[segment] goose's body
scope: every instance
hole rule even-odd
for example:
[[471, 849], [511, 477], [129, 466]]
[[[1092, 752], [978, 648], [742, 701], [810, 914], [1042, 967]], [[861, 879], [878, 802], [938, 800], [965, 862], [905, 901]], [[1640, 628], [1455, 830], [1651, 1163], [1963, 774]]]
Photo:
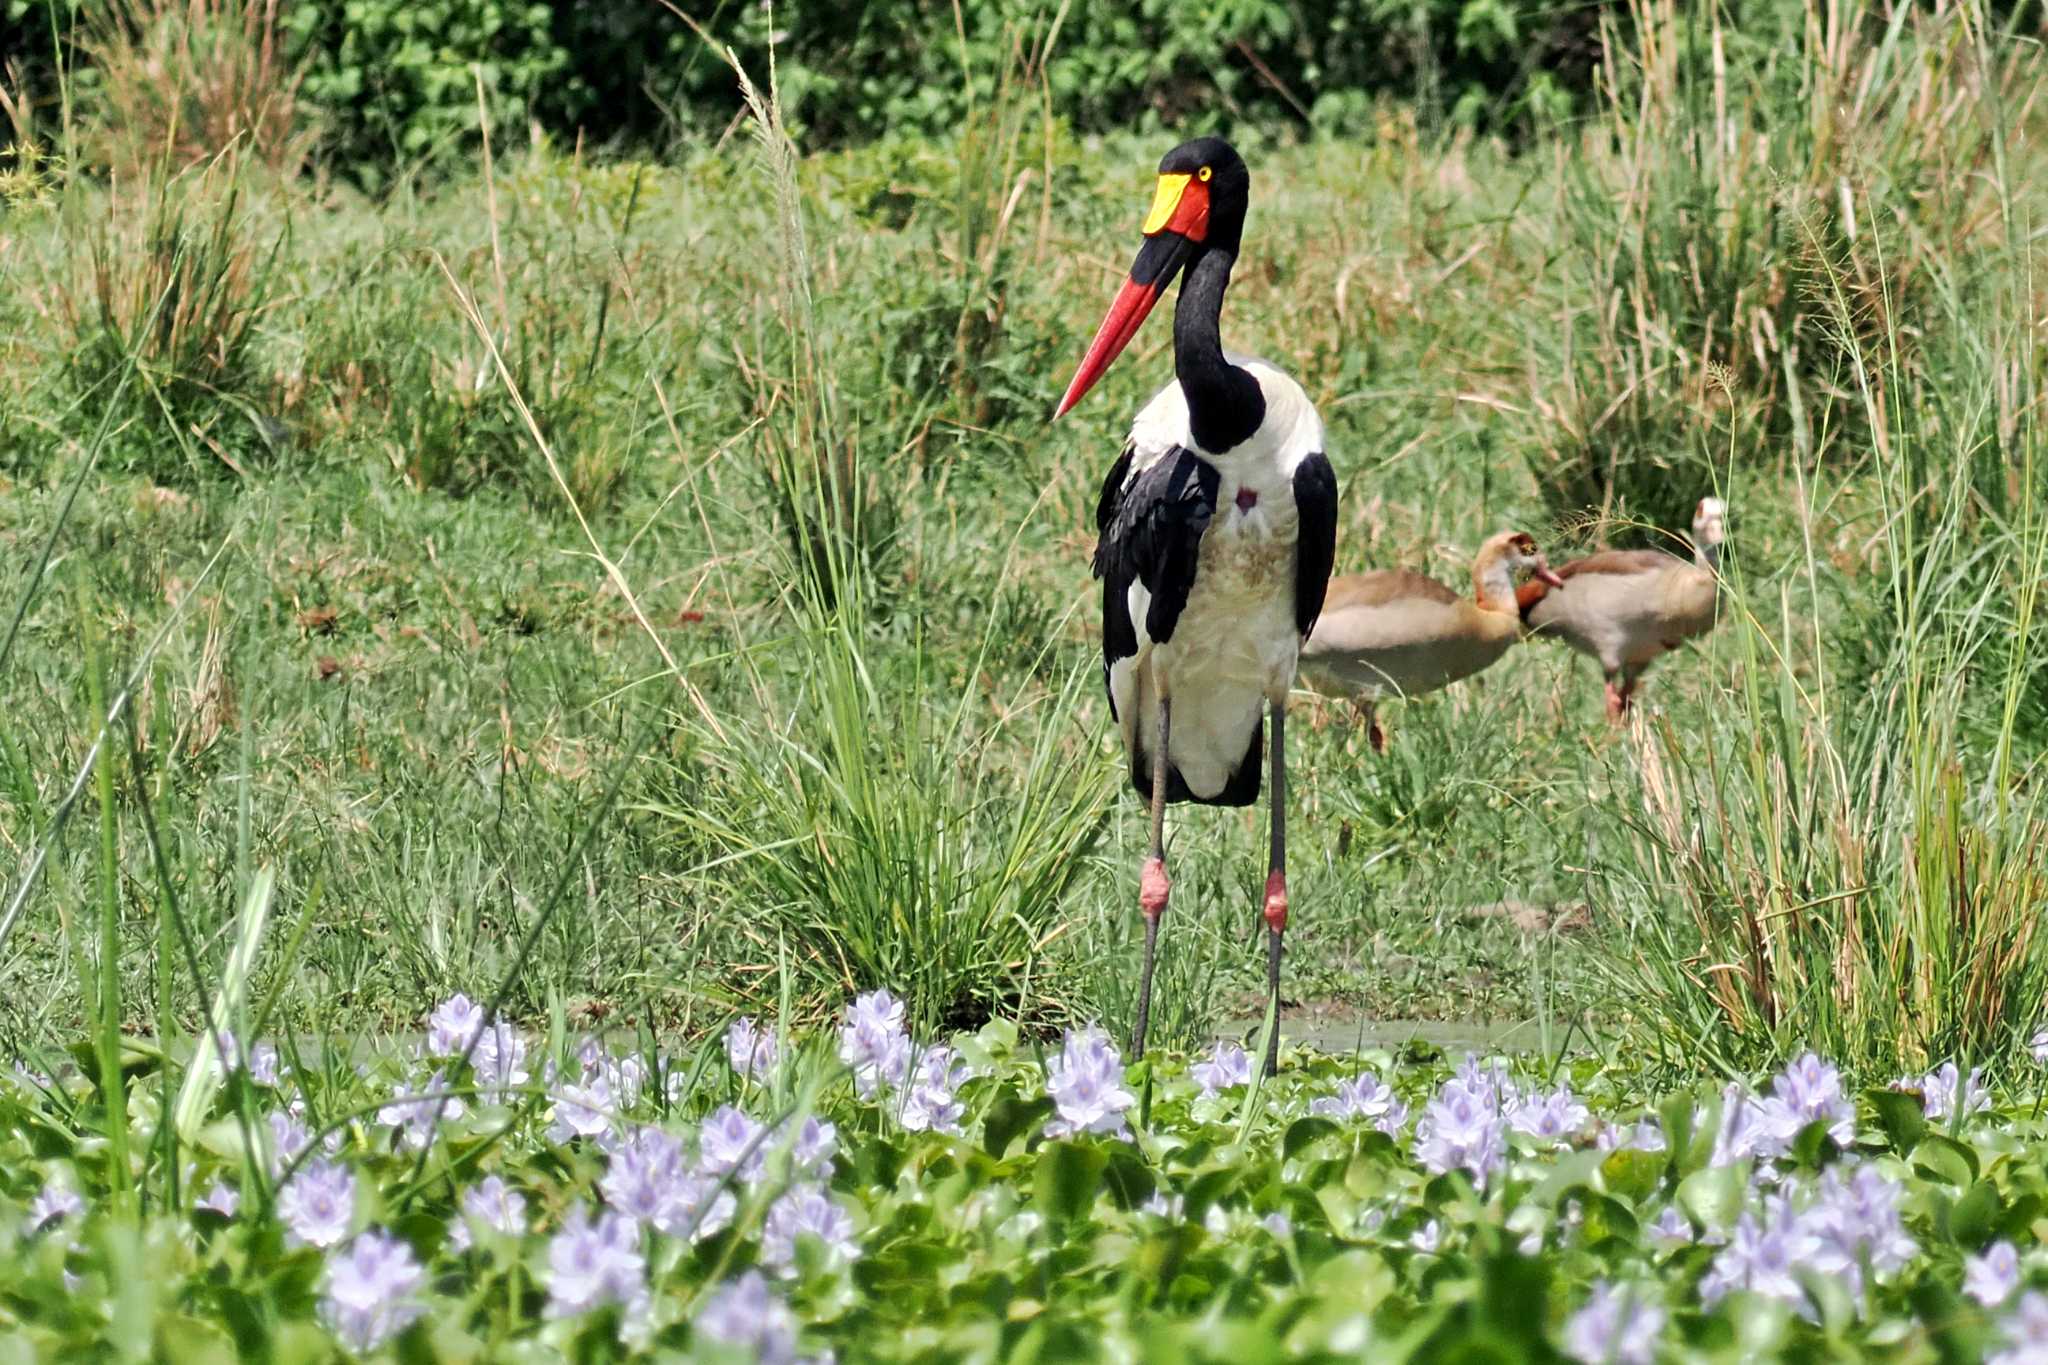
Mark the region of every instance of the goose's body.
[[[1259, 796], [1264, 718], [1270, 714], [1271, 842], [1265, 901], [1269, 987], [1277, 1008], [1281, 947], [1289, 908], [1285, 871], [1285, 707], [1301, 644], [1321, 608], [1334, 554], [1337, 490], [1316, 411], [1299, 385], [1270, 363], [1223, 349], [1219, 320], [1248, 205], [1249, 173], [1239, 155], [1219, 138], [1202, 138], [1176, 148], [1162, 160], [1144, 244], [1055, 414], [1067, 412], [1116, 359], [1177, 275], [1182, 279], [1174, 316], [1175, 379], [1141, 410], [1102, 488], [1093, 569], [1103, 584], [1104, 677], [1129, 760], [1132, 784], [1150, 804], [1151, 850], [1141, 870], [1139, 902], [1147, 924], [1132, 1047], [1141, 1056], [1147, 1031], [1156, 937], [1169, 897], [1164, 845], [1164, 810], [1170, 801], [1246, 806]], [[1268, 1073], [1277, 1067], [1277, 1029], [1265, 1060]]]
[[1700, 501], [1694, 520], [1695, 559], [1690, 562], [1656, 550], [1605, 551], [1562, 565], [1557, 571], [1563, 586], [1546, 589], [1534, 583], [1521, 590], [1522, 617], [1533, 634], [1557, 636], [1573, 649], [1596, 660], [1605, 676], [1609, 714], [1618, 718], [1630, 708], [1639, 675], [1659, 657], [1712, 630], [1719, 614], [1718, 555], [1725, 536], [1726, 506], [1716, 497]]
[[1300, 674], [1317, 692], [1354, 698], [1364, 713], [1373, 748], [1384, 747], [1375, 714], [1380, 699], [1424, 695], [1482, 671], [1498, 661], [1523, 634], [1513, 575], [1522, 568], [1543, 576], [1550, 572], [1531, 538], [1520, 532], [1502, 532], [1484, 543], [1473, 561], [1473, 594], [1465, 598], [1432, 578], [1401, 569], [1342, 576], [1331, 581], [1322, 612], [1301, 652]]

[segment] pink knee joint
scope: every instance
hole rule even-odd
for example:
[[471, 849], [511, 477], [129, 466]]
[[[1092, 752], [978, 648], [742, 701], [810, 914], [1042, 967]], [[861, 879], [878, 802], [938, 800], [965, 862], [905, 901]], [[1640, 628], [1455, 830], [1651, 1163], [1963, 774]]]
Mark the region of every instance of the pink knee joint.
[[1147, 859], [1141, 874], [1140, 902], [1142, 911], [1148, 916], [1155, 919], [1166, 910], [1169, 898], [1170, 885], [1162, 859], [1156, 857]]
[[1288, 914], [1288, 895], [1285, 873], [1277, 870], [1270, 873], [1267, 881], [1264, 908], [1264, 916], [1269, 928], [1275, 932], [1285, 932]]

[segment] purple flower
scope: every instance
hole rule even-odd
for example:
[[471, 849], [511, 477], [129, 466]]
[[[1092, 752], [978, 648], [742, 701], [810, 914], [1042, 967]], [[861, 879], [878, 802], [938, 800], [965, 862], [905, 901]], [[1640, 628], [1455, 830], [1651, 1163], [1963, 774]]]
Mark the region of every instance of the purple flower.
[[2013, 1312], [2002, 1320], [1999, 1325], [2011, 1348], [1990, 1358], [1988, 1365], [2039, 1365], [2048, 1359], [2048, 1296], [2039, 1291], [2029, 1290], [2022, 1295]]
[[1794, 1273], [1800, 1266], [1811, 1264], [1819, 1248], [1784, 1196], [1767, 1196], [1762, 1219], [1747, 1211], [1741, 1214], [1729, 1243], [1716, 1257], [1699, 1286], [1702, 1302], [1710, 1307], [1732, 1290], [1746, 1289], [1805, 1309], [1805, 1295]]
[[1622, 1288], [1606, 1282], [1595, 1284], [1588, 1302], [1571, 1316], [1565, 1327], [1565, 1353], [1585, 1365], [1649, 1365], [1655, 1358], [1657, 1341], [1667, 1319], [1664, 1310], [1644, 1290]]
[[1309, 1106], [1312, 1114], [1339, 1120], [1369, 1120], [1381, 1132], [1396, 1136], [1407, 1121], [1408, 1108], [1375, 1072], [1366, 1071], [1349, 1081], [1338, 1081], [1336, 1096], [1313, 1100]]
[[904, 1005], [885, 990], [879, 990], [860, 996], [848, 1006], [840, 1030], [839, 1056], [853, 1071], [858, 1095], [866, 1099], [884, 1086], [900, 1085], [908, 1066], [910, 1045], [904, 1026]]
[[419, 1151], [427, 1147], [438, 1131], [436, 1109], [442, 1122], [459, 1119], [467, 1110], [460, 1098], [447, 1096], [438, 1100], [432, 1097], [443, 1092], [445, 1083], [442, 1071], [436, 1071], [422, 1088], [415, 1090], [402, 1081], [395, 1087], [394, 1102], [379, 1109], [377, 1116], [379, 1123], [397, 1129], [401, 1145], [410, 1150]]
[[957, 1087], [967, 1079], [969, 1072], [964, 1063], [956, 1062], [951, 1047], [935, 1044], [925, 1049], [919, 1060], [901, 1108], [900, 1121], [907, 1131], [931, 1131], [958, 1134], [965, 1107], [954, 1098]]
[[1965, 1257], [1963, 1293], [1988, 1309], [2002, 1303], [2019, 1287], [2020, 1269], [2016, 1250], [2010, 1242], [2002, 1241], [1992, 1244], [1982, 1255]]
[[507, 1101], [507, 1090], [524, 1085], [531, 1079], [526, 1067], [527, 1045], [516, 1026], [498, 1017], [483, 1031], [471, 1055], [471, 1069], [476, 1082], [487, 1098], [501, 1103]]
[[821, 1181], [828, 1180], [834, 1171], [834, 1159], [837, 1149], [837, 1130], [834, 1124], [810, 1114], [798, 1127], [791, 1153], [791, 1163], [797, 1176]]
[[276, 1088], [280, 1082], [281, 1076], [278, 1050], [274, 1042], [260, 1041], [251, 1049], [248, 1061], [248, 1077], [253, 1084], [267, 1088]]
[[501, 1176], [492, 1175], [466, 1191], [461, 1199], [461, 1210], [468, 1221], [504, 1236], [519, 1237], [525, 1232], [526, 1201], [520, 1193], [510, 1187]]
[[277, 1195], [277, 1213], [287, 1226], [287, 1246], [333, 1247], [348, 1237], [355, 1213], [356, 1181], [350, 1169], [338, 1163], [317, 1158], [303, 1166]]
[[850, 1261], [860, 1254], [849, 1215], [819, 1187], [798, 1184], [781, 1196], [769, 1210], [761, 1236], [761, 1263], [786, 1276], [794, 1273], [797, 1238], [806, 1236], [817, 1238], [831, 1257]]
[[1782, 1138], [1787, 1147], [1800, 1131], [1815, 1122], [1822, 1122], [1838, 1145], [1846, 1146], [1854, 1140], [1855, 1108], [1844, 1092], [1839, 1070], [1810, 1052], [1798, 1058], [1775, 1077], [1772, 1086]]
[[1903, 1078], [1893, 1083], [1896, 1090], [1917, 1091], [1921, 1094], [1925, 1114], [1930, 1119], [1947, 1120], [1959, 1110], [1964, 1118], [1989, 1108], [1990, 1095], [1981, 1083], [1981, 1069], [1973, 1068], [1965, 1080], [1956, 1063], [1952, 1060], [1919, 1078]]
[[457, 993], [439, 1005], [428, 1017], [427, 1053], [439, 1057], [457, 1057], [470, 1050], [472, 1041], [478, 1039], [485, 1029], [486, 1021], [483, 1008], [461, 993]]
[[355, 1239], [346, 1250], [329, 1256], [325, 1271], [325, 1291], [319, 1305], [321, 1319], [355, 1353], [368, 1353], [397, 1335], [425, 1313], [425, 1307], [414, 1298], [425, 1282], [425, 1273], [406, 1243], [371, 1229]]
[[1534, 1094], [1518, 1097], [1508, 1109], [1510, 1127], [1537, 1138], [1555, 1141], [1567, 1141], [1579, 1134], [1591, 1119], [1590, 1111], [1574, 1097], [1568, 1085], [1562, 1082], [1548, 1094]]
[[1775, 1098], [1759, 1100], [1740, 1085], [1731, 1082], [1723, 1091], [1723, 1113], [1711, 1164], [1721, 1166], [1753, 1158], [1768, 1160], [1783, 1155], [1790, 1141], [1783, 1105]]
[[749, 1350], [759, 1365], [794, 1365], [797, 1326], [789, 1310], [774, 1294], [763, 1277], [757, 1270], [750, 1270], [714, 1293], [691, 1321], [693, 1334], [706, 1341]]
[[726, 1104], [715, 1111], [703, 1122], [698, 1135], [701, 1171], [708, 1175], [735, 1174], [736, 1178], [750, 1185], [761, 1177], [764, 1167], [766, 1143], [764, 1126], [737, 1108]]
[[1695, 1239], [1695, 1232], [1688, 1218], [1674, 1205], [1668, 1205], [1650, 1226], [1649, 1230], [1659, 1249], [1668, 1251], [1682, 1245], [1690, 1245]]
[[1496, 1106], [1497, 1087], [1453, 1077], [1427, 1105], [1417, 1127], [1415, 1155], [1432, 1173], [1441, 1174], [1457, 1168], [1467, 1170], [1478, 1184], [1483, 1185], [1505, 1159], [1505, 1125]]
[[2029, 1052], [2037, 1063], [2048, 1065], [2048, 1026], [2044, 1026], [2034, 1033], [2028, 1044]]
[[312, 1133], [296, 1114], [286, 1111], [272, 1111], [266, 1118], [270, 1139], [271, 1152], [270, 1173], [274, 1176], [279, 1174], [311, 1144]]
[[652, 1126], [637, 1129], [612, 1154], [599, 1187], [610, 1207], [636, 1222], [649, 1224], [669, 1235], [689, 1235], [694, 1241], [713, 1234], [729, 1224], [736, 1209], [736, 1199], [715, 1177], [690, 1169], [680, 1139]]
[[1408, 1244], [1416, 1250], [1428, 1254], [1434, 1254], [1441, 1248], [1443, 1239], [1443, 1229], [1439, 1220], [1431, 1219], [1413, 1232], [1408, 1239]]
[[778, 1057], [776, 1038], [772, 1031], [757, 1028], [753, 1017], [744, 1016], [731, 1021], [725, 1037], [725, 1047], [729, 1062], [735, 1073], [743, 1077], [749, 1077], [774, 1068]]
[[577, 1316], [610, 1302], [622, 1305], [630, 1316], [644, 1308], [648, 1294], [638, 1229], [631, 1220], [613, 1212], [602, 1213], [594, 1224], [580, 1204], [572, 1210], [558, 1233], [551, 1239], [548, 1250], [548, 1318]]
[[602, 1138], [611, 1134], [613, 1099], [609, 1085], [600, 1074], [584, 1085], [558, 1085], [551, 1092], [554, 1119], [547, 1131], [548, 1138], [555, 1143], [565, 1143], [575, 1138]]
[[1224, 1090], [1248, 1084], [1251, 1074], [1249, 1056], [1244, 1048], [1234, 1043], [1218, 1042], [1214, 1047], [1209, 1059], [1192, 1067], [1189, 1074], [1200, 1084], [1202, 1097], [1212, 1096]]
[[1483, 1064], [1472, 1054], [1467, 1054], [1455, 1073], [1455, 1078], [1476, 1096], [1487, 1102], [1498, 1112], [1506, 1112], [1521, 1093], [1510, 1077], [1508, 1066], [1504, 1059], [1494, 1058]]
[[1136, 1100], [1123, 1086], [1124, 1068], [1115, 1045], [1098, 1029], [1092, 1027], [1066, 1034], [1061, 1055], [1050, 1063], [1046, 1094], [1055, 1101], [1057, 1116], [1044, 1129], [1048, 1137], [1062, 1137], [1082, 1133], [1104, 1133], [1128, 1137], [1124, 1113]]
[[25, 1231], [33, 1233], [52, 1223], [82, 1212], [85, 1206], [83, 1199], [77, 1191], [61, 1181], [53, 1178], [47, 1181], [30, 1205]]
[[1667, 1144], [1659, 1122], [1655, 1118], [1644, 1117], [1632, 1125], [1603, 1124], [1596, 1134], [1595, 1145], [1601, 1151], [1624, 1150], [1636, 1150], [1654, 1152], [1666, 1150]]
[[217, 1214], [226, 1219], [232, 1220], [238, 1212], [240, 1199], [238, 1191], [224, 1182], [216, 1181], [212, 1186], [194, 1205], [195, 1210], [204, 1210]]
[[1276, 1239], [1285, 1240], [1291, 1236], [1293, 1231], [1291, 1220], [1284, 1212], [1274, 1211], [1264, 1216], [1260, 1221], [1261, 1226]]

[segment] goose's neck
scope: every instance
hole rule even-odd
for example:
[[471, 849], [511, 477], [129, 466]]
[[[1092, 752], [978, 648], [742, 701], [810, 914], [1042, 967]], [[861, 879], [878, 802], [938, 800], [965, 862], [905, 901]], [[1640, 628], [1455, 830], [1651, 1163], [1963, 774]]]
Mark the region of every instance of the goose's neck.
[[1722, 546], [1721, 541], [1715, 541], [1703, 541], [1695, 545], [1695, 556], [1698, 566], [1718, 576]]
[[1473, 568], [1474, 598], [1479, 607], [1488, 611], [1518, 614], [1513, 573], [1504, 556], [1482, 552], [1475, 560]]
[[1231, 251], [1213, 248], [1202, 252], [1188, 268], [1176, 304], [1174, 334], [1176, 374], [1188, 403], [1192, 438], [1206, 451], [1220, 454], [1240, 444], [1257, 430], [1264, 420], [1264, 396], [1254, 376], [1225, 358], [1220, 335], [1220, 315], [1235, 257]]

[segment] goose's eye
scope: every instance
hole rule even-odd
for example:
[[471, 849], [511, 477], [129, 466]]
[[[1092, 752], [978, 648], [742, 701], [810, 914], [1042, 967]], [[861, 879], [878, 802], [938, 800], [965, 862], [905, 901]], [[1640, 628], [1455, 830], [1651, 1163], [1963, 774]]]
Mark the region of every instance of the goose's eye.
[[1203, 182], [1208, 182], [1212, 176], [1212, 171], [1210, 167], [1205, 166], [1200, 168], [1197, 174], [1199, 180]]

